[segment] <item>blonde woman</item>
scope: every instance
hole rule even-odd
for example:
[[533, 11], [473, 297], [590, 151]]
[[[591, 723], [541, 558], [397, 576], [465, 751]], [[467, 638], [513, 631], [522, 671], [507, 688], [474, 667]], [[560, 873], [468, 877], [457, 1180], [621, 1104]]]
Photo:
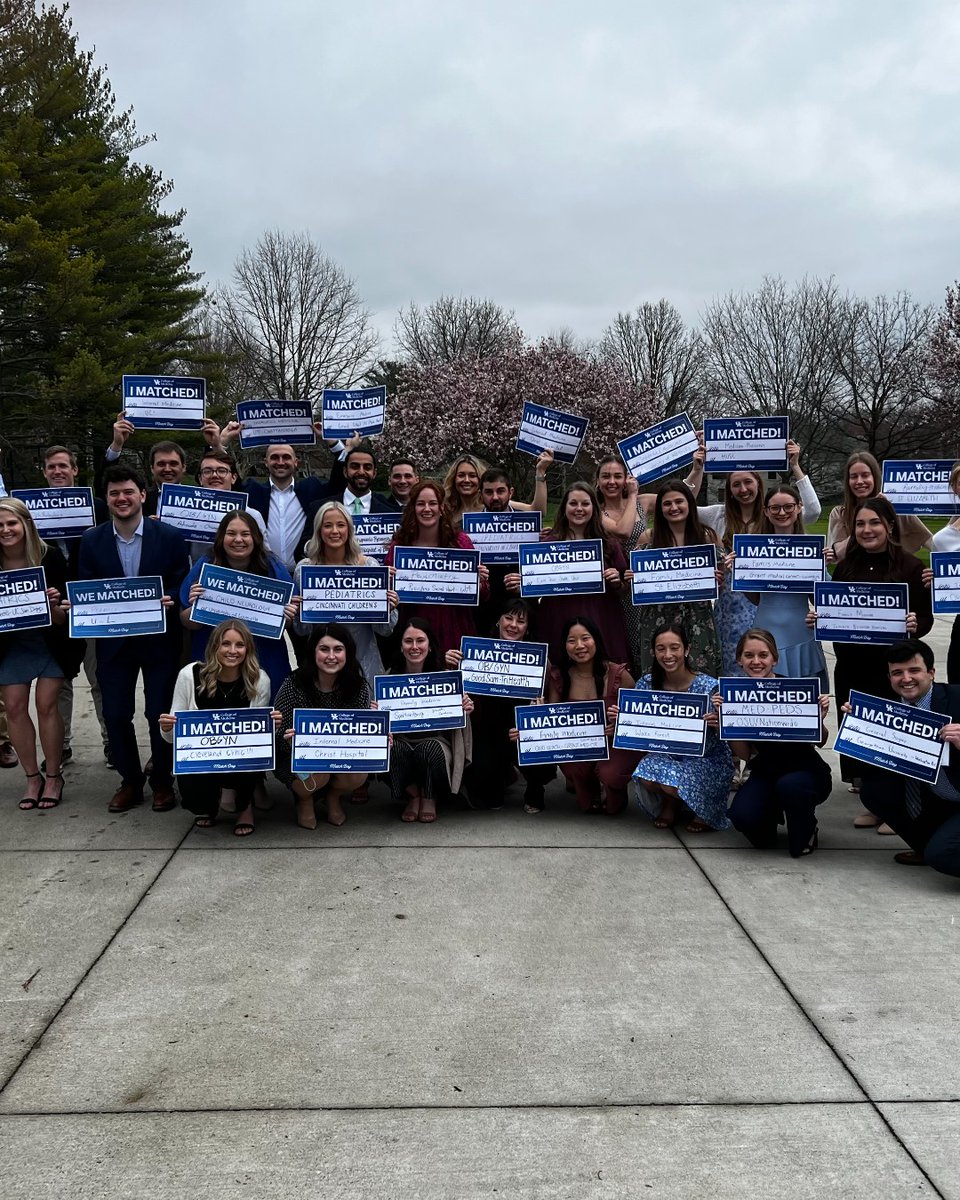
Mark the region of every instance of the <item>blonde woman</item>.
[[451, 466], [444, 479], [443, 486], [444, 499], [447, 510], [454, 525], [459, 528], [462, 524], [463, 512], [483, 512], [484, 506], [481, 495], [481, 478], [486, 468], [484, 464], [472, 455], [466, 454], [460, 456]]

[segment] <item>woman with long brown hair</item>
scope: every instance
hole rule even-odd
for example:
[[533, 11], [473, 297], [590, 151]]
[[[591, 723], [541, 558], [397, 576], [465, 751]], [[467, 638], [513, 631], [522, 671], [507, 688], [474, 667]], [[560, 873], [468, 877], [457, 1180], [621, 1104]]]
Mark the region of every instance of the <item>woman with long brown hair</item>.
[[[849, 540], [854, 534], [854, 524], [857, 510], [862, 501], [881, 495], [882, 469], [874, 455], [866, 451], [855, 451], [848, 458], [844, 467], [843, 503], [833, 508], [829, 516], [826, 539], [828, 562], [842, 560], [849, 546]], [[916, 515], [906, 514], [898, 517], [900, 546], [907, 554], [915, 555], [919, 549], [931, 546], [932, 533]], [[809, 521], [817, 519], [808, 512], [805, 517]]]

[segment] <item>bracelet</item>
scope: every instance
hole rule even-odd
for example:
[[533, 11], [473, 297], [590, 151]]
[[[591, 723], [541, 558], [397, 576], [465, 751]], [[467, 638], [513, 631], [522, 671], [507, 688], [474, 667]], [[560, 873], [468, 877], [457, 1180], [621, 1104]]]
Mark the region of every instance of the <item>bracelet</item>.
[[544, 475], [537, 474], [534, 479], [538, 482], [545, 482], [547, 477]]

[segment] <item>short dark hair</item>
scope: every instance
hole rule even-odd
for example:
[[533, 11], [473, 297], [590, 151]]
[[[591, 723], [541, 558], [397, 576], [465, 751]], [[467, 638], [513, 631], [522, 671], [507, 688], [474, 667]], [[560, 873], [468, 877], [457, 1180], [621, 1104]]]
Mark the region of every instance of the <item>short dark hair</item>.
[[492, 467], [485, 471], [480, 478], [480, 488], [487, 484], [496, 484], [503, 481], [508, 487], [512, 486], [509, 476], [503, 468]]
[[235, 476], [239, 475], [238, 467], [232, 455], [222, 449], [221, 448], [205, 448], [201, 454], [200, 459], [197, 465], [197, 474], [199, 474], [202, 463], [206, 460], [213, 460], [229, 467], [231, 471]]
[[176, 453], [183, 465], [186, 466], [186, 453], [178, 443], [168, 440], [158, 442], [151, 446], [149, 457], [149, 466], [153, 466], [157, 453]]
[[933, 650], [927, 643], [920, 639], [914, 638], [905, 638], [886, 648], [885, 658], [888, 665], [904, 663], [919, 655], [928, 671], [934, 670], [935, 656]]
[[50, 458], [58, 454], [66, 454], [69, 458], [72, 467], [76, 468], [78, 465], [77, 453], [64, 445], [50, 445], [43, 453], [43, 464], [46, 465]]
[[400, 457], [391, 461], [388, 468], [388, 473], [392, 473], [395, 467], [402, 465], [407, 465], [411, 467], [415, 475], [419, 476], [419, 470], [416, 464], [411, 458], [405, 457]]
[[372, 459], [374, 467], [377, 468], [377, 461], [375, 453], [371, 443], [367, 441], [364, 441], [359, 444], [348, 451], [344, 458], [343, 463], [345, 468], [354, 454], [361, 453], [368, 455]]
[[111, 483], [122, 483], [130, 481], [134, 482], [140, 491], [144, 492], [148, 489], [143, 475], [135, 468], [119, 460], [104, 469], [102, 480], [105, 492]]

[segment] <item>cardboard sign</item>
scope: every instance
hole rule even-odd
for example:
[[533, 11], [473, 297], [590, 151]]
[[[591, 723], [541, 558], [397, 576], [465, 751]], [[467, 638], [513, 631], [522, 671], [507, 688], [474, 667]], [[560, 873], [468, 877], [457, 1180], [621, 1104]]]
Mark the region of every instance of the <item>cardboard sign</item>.
[[576, 460], [589, 426], [589, 420], [529, 401], [524, 401], [521, 422], [516, 444], [517, 449], [536, 457], [545, 449], [553, 450], [555, 461], [570, 464]]
[[632, 551], [630, 556], [632, 579], [632, 603], [636, 605], [710, 601], [718, 599], [717, 564], [716, 546], [712, 543], [695, 546], [660, 549], [645, 549]]
[[945, 759], [947, 744], [940, 739], [940, 730], [953, 719], [949, 716], [898, 702], [885, 700], [853, 690], [848, 698], [853, 712], [844, 715], [834, 745], [836, 751], [858, 760], [928, 783], [934, 782]]
[[503, 512], [465, 512], [462, 521], [463, 532], [469, 537], [480, 554], [480, 561], [485, 564], [514, 564], [518, 562], [518, 545], [539, 542], [542, 518], [540, 511], [507, 511]]
[[462, 637], [461, 642], [462, 659], [460, 666], [464, 689], [468, 694], [507, 697], [519, 699], [535, 699], [544, 695], [548, 648], [546, 644], [474, 637]]
[[125, 418], [138, 429], [200, 430], [205, 416], [206, 380], [202, 378], [169, 376], [124, 375], [122, 379], [123, 409]]
[[933, 571], [932, 592], [932, 610], [934, 614], [952, 615], [960, 613], [960, 552], [941, 552], [933, 551], [930, 556], [930, 564]]
[[224, 516], [237, 510], [246, 512], [248, 498], [246, 493], [184, 485], [165, 484], [161, 485], [157, 509], [157, 515], [159, 519], [179, 529], [188, 540], [211, 543], [215, 540], [218, 528]]
[[43, 567], [26, 568], [0, 571], [0, 633], [7, 633], [17, 630], [48, 627], [52, 624], [45, 574]]
[[302, 598], [300, 620], [305, 624], [334, 622], [347, 623], [386, 623], [389, 618], [389, 605], [387, 595], [389, 584], [389, 570], [385, 567], [355, 566], [325, 566], [303, 565], [300, 569], [300, 590]]
[[384, 425], [386, 402], [386, 385], [368, 387], [348, 390], [324, 389], [321, 402], [321, 418], [324, 438], [346, 440], [356, 433], [363, 437], [370, 437], [381, 433]]
[[949, 481], [955, 460], [885, 460], [882, 465], [882, 492], [891, 503], [898, 514], [912, 514], [930, 516], [956, 516], [960, 511], [960, 500], [950, 487]]
[[700, 446], [696, 431], [688, 415], [684, 412], [662, 421], [618, 442], [618, 448], [628, 470], [641, 485], [666, 477], [689, 465]]
[[389, 765], [390, 712], [365, 709], [332, 710], [328, 709], [294, 709], [293, 716], [292, 770], [297, 774], [314, 774], [364, 772], [374, 774], [388, 771]]
[[275, 729], [270, 708], [242, 708], [238, 709], [192, 710], [175, 713], [174, 742], [174, 774], [179, 775], [236, 772], [256, 772], [272, 770], [275, 764]]
[[316, 444], [316, 432], [314, 428], [312, 402], [305, 400], [250, 400], [238, 403], [236, 407], [236, 419], [241, 424], [240, 447], [245, 450], [275, 444], [288, 444], [292, 446], [312, 446]]
[[165, 611], [162, 604], [163, 582], [161, 576], [139, 576], [128, 578], [115, 578], [67, 583], [67, 597], [71, 606], [69, 613], [69, 636], [77, 638], [110, 638], [153, 635], [163, 633], [166, 627]]
[[614, 749], [699, 757], [705, 754], [707, 728], [704, 720], [710, 708], [710, 697], [700, 693], [682, 693], [644, 689], [621, 689], [618, 698], [618, 714], [613, 742]]
[[789, 439], [789, 421], [787, 417], [708, 418], [704, 423], [704, 435], [706, 455], [706, 470], [711, 473], [729, 473], [737, 471], [786, 471], [788, 463], [786, 444]]
[[547, 541], [519, 546], [519, 562], [521, 578], [521, 596], [525, 598], [577, 594], [601, 593], [605, 591], [603, 545], [601, 539], [584, 539], [573, 541]]
[[596, 700], [525, 706], [516, 708], [516, 726], [519, 732], [518, 761], [520, 767], [578, 761], [606, 761], [610, 756], [605, 730], [607, 721], [603, 700]]
[[479, 602], [479, 551], [466, 549], [430, 549], [397, 546], [394, 550], [393, 563], [395, 569], [394, 588], [402, 604], [441, 604], [476, 606]]
[[814, 678], [721, 678], [719, 682], [719, 692], [722, 702], [720, 710], [720, 738], [747, 742], [768, 740], [819, 743], [822, 736], [822, 720], [819, 702], [819, 681]]
[[892, 644], [906, 636], [906, 621], [909, 609], [908, 585], [904, 583], [871, 584], [867, 583], [837, 583], [832, 581], [814, 585], [814, 603], [816, 611], [815, 636], [817, 640], [859, 644]]
[[391, 731], [395, 733], [439, 731], [466, 727], [466, 714], [463, 708], [464, 687], [460, 671], [444, 671], [414, 674], [375, 676], [374, 683], [377, 708], [392, 712]]
[[824, 580], [826, 573], [824, 554], [824, 535], [737, 535], [733, 537], [734, 563], [732, 590], [736, 592], [788, 592], [813, 593], [815, 584]]
[[293, 583], [205, 563], [201, 569], [198, 581], [205, 592], [192, 606], [191, 619], [197, 623], [215, 626], [229, 618], [240, 619], [246, 623], [252, 635], [276, 640], [282, 637], [286, 618], [283, 609], [290, 602], [293, 592]]
[[17, 489], [11, 492], [12, 496], [22, 501], [30, 512], [41, 538], [46, 541], [80, 537], [84, 531], [95, 526], [96, 522], [92, 489], [88, 487]]

